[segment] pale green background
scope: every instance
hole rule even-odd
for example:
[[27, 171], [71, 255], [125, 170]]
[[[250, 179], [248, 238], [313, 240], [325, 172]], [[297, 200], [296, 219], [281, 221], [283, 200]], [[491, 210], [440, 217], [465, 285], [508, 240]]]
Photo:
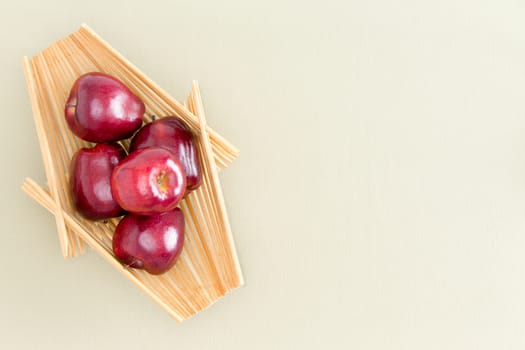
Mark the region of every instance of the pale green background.
[[[520, 349], [525, 347], [525, 4], [521, 0], [367, 1], [184, 1], [2, 1], [0, 5], [0, 97], [2, 110], [1, 165], [1, 224], [0, 349]], [[19, 190], [25, 175], [44, 183], [45, 178], [20, 62], [22, 55], [36, 53], [55, 40], [77, 29], [84, 21], [169, 92], [182, 100], [194, 78], [200, 81], [210, 124], [242, 149], [241, 157], [221, 177], [247, 285], [184, 324], [176, 324], [164, 311], [94, 253], [67, 262], [61, 258], [53, 218]]]

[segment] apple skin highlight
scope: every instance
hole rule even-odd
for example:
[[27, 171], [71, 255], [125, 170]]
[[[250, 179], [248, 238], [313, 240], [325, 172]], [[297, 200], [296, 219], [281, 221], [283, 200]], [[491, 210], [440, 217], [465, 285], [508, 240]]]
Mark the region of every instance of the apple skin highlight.
[[75, 81], [65, 105], [65, 118], [69, 127], [74, 134], [86, 141], [102, 143], [107, 142], [113, 142], [131, 137], [142, 125], [142, 117], [145, 111], [145, 104], [127, 87], [114, 77], [98, 72], [93, 72], [82, 75]]
[[185, 220], [181, 210], [177, 207], [175, 210], [151, 216], [143, 216], [132, 214], [127, 215], [121, 220], [116, 229], [113, 238], [112, 246], [116, 257], [124, 264], [129, 267], [146, 270], [148, 273], [156, 275], [161, 274], [169, 270], [175, 263], [183, 248]]
[[118, 144], [99, 144], [92, 148], [82, 148], [76, 152], [71, 161], [70, 180], [70, 190], [74, 204], [77, 210], [85, 217], [92, 220], [100, 220], [124, 215], [125, 212], [115, 200], [112, 194], [110, 181], [113, 170], [126, 156], [125, 150]]
[[202, 172], [200, 159], [194, 136], [187, 125], [181, 119], [172, 116], [168, 116], [156, 120], [143, 126], [134, 136], [130, 145], [130, 152], [148, 147], [156, 146], [165, 148], [175, 154], [183, 166], [186, 174], [187, 192], [197, 189], [202, 184]]
[[183, 167], [175, 155], [166, 149], [158, 147], [150, 147], [133, 152], [114, 169], [111, 178], [111, 185], [113, 196], [122, 208], [132, 213], [140, 215], [151, 215], [175, 209], [184, 196], [186, 188], [186, 177]]

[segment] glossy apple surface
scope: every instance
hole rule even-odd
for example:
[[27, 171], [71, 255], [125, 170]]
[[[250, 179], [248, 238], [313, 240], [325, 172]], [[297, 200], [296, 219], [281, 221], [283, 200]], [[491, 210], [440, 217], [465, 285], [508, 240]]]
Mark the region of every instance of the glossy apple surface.
[[184, 195], [186, 187], [186, 176], [183, 168], [176, 156], [171, 152], [163, 148], [157, 147], [151, 147], [134, 151], [114, 169], [111, 178], [112, 193], [118, 204], [126, 210], [135, 214], [148, 215], [173, 210], [179, 203]]
[[142, 125], [142, 119], [145, 109], [144, 103], [128, 88], [120, 81], [109, 75], [97, 72], [92, 72], [80, 76], [73, 85], [65, 107], [65, 116], [68, 126], [78, 137], [91, 142], [111, 142], [131, 137], [136, 130]]
[[177, 207], [175, 210], [151, 216], [144, 216], [129, 214], [120, 221], [114, 233], [112, 244], [114, 253], [118, 260], [127, 266], [140, 269], [144, 269], [151, 274], [162, 274], [171, 268], [175, 263], [182, 250], [184, 238], [184, 218], [181, 210]]
[[199, 187], [202, 181], [201, 165], [194, 137], [189, 128], [183, 121], [176, 117], [164, 117], [147, 124], [135, 134], [130, 145], [130, 152], [140, 149], [153, 146], [163, 147], [171, 151], [176, 155], [183, 166], [186, 174], [187, 190], [190, 191]]
[[85, 217], [94, 220], [104, 219], [123, 215], [124, 211], [113, 198], [110, 183], [111, 175], [115, 167], [125, 158], [126, 154], [123, 148], [118, 144], [99, 144], [92, 148], [83, 148], [77, 151], [73, 157], [71, 163], [70, 188], [74, 204], [78, 211]]

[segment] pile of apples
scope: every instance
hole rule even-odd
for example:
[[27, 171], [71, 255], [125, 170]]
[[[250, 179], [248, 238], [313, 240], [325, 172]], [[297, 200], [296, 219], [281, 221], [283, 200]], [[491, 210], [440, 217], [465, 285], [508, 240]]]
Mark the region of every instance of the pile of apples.
[[[201, 165], [194, 137], [189, 128], [181, 119], [171, 116], [158, 119], [144, 125], [142, 119], [146, 106], [131, 90], [115, 77], [97, 72], [81, 75], [73, 85], [65, 106], [65, 117], [68, 125], [73, 133], [84, 140], [98, 144], [91, 148], [83, 148], [77, 151], [71, 160], [70, 187], [74, 205], [80, 214], [91, 220], [102, 220], [123, 216], [115, 230], [112, 245], [115, 257], [128, 267], [143, 269], [152, 274], [162, 274], [174, 265], [183, 247], [185, 222], [183, 214], [178, 205], [185, 195], [199, 187], [202, 181]], [[118, 141], [132, 137], [128, 153]]]

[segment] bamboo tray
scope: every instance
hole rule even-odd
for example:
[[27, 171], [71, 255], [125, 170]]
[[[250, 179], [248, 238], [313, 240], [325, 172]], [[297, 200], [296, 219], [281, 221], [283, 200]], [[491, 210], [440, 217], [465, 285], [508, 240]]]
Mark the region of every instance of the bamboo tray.
[[[48, 189], [44, 189], [31, 179], [27, 178], [22, 186], [23, 190], [55, 216], [61, 250], [64, 257], [74, 257], [85, 251], [85, 244], [91, 247], [168, 312], [176, 321], [183, 321], [212, 304], [227, 293], [243, 284], [243, 279], [237, 256], [218, 176], [218, 171], [227, 167], [238, 155], [237, 149], [207, 125], [198, 83], [194, 81], [189, 95], [184, 104], [179, 103], [141, 72], [84, 23], [79, 30], [60, 40], [31, 58], [23, 57], [23, 67], [46, 173]], [[163, 275], [153, 276], [143, 271], [127, 268], [114, 258], [111, 246], [112, 235], [119, 219], [112, 219], [105, 223], [86, 220], [74, 210], [68, 190], [69, 167], [70, 159], [77, 149], [91, 145], [73, 135], [68, 128], [63, 113], [63, 107], [71, 87], [78, 76], [91, 71], [100, 71], [113, 75], [125, 83], [146, 105], [145, 122], [150, 121], [153, 116], [175, 115], [187, 122], [196, 137], [203, 168], [203, 184], [199, 189], [190, 193], [180, 204], [186, 220], [184, 248], [175, 266]]]

